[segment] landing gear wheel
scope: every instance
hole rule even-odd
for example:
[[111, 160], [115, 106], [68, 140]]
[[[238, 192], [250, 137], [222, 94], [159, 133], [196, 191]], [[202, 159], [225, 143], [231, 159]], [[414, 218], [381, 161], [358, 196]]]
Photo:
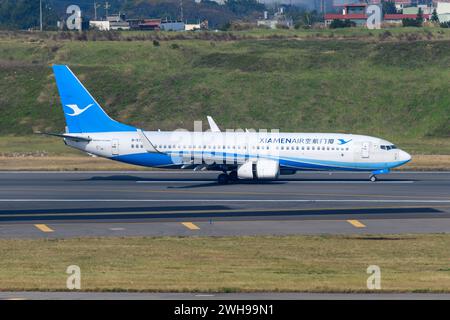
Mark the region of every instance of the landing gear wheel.
[[231, 171], [228, 176], [229, 176], [230, 181], [236, 182], [237, 180], [238, 182], [238, 176], [236, 171]]
[[219, 175], [217, 179], [218, 179], [218, 183], [224, 185], [228, 183], [229, 182], [229, 178], [227, 174], [223, 173]]
[[371, 182], [376, 182], [377, 181], [377, 177], [375, 175], [371, 175], [369, 179], [370, 179]]

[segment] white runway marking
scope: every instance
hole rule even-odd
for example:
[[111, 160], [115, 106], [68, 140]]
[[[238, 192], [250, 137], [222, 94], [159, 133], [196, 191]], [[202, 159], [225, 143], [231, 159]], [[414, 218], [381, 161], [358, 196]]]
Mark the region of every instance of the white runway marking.
[[402, 199], [0, 199], [0, 202], [296, 202], [300, 203], [323, 202], [331, 203], [329, 202], [353, 203], [351, 202], [360, 203], [450, 203], [450, 200], [439, 200], [417, 199], [406, 200]]
[[[274, 180], [273, 182], [289, 183], [300, 184], [371, 184], [375, 185], [382, 184], [407, 184], [414, 183], [414, 181], [379, 181], [375, 182], [367, 181], [312, 181], [290, 180]], [[153, 180], [149, 181], [144, 180], [140, 181], [136, 181], [136, 183], [151, 184], [162, 184], [160, 183], [169, 184], [177, 184], [198, 183], [215, 183], [217, 180], [185, 180], [181, 181], [159, 180]]]

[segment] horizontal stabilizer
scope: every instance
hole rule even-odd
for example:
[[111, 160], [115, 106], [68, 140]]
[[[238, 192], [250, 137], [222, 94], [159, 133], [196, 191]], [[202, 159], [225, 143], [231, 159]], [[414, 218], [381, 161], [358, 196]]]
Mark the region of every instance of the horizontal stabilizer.
[[73, 134], [66, 134], [68, 133], [62, 134], [55, 133], [39, 132], [40, 131], [34, 133], [37, 134], [53, 136], [59, 137], [76, 141], [84, 141], [88, 142], [92, 140], [92, 139], [87, 137], [75, 135]]

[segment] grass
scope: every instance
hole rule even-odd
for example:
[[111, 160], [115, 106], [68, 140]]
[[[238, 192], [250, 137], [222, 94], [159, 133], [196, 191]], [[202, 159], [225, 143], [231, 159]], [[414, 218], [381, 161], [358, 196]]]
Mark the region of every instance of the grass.
[[[193, 120], [205, 120], [206, 115], [213, 115], [221, 128], [277, 128], [283, 131], [320, 132], [350, 132], [378, 136], [394, 142], [413, 154], [450, 154], [450, 94], [448, 90], [450, 59], [450, 31], [438, 28], [416, 29], [389, 29], [390, 36], [382, 36], [386, 31], [372, 31], [360, 29], [342, 30], [283, 30], [279, 31], [255, 30], [229, 33], [234, 36], [224, 42], [208, 33], [145, 33], [151, 37], [161, 37], [160, 46], [154, 46], [152, 41], [97, 41], [53, 40], [59, 34], [0, 33], [0, 40], [0, 135], [28, 136], [34, 131], [64, 131], [64, 121], [53, 77], [49, 65], [56, 63], [68, 63], [113, 118], [149, 130], [193, 129]], [[134, 40], [140, 33], [122, 33], [119, 39]]]
[[359, 292], [367, 291], [366, 280], [368, 276], [366, 270], [369, 265], [378, 265], [381, 269], [381, 283], [383, 291], [426, 292], [450, 292], [450, 234], [435, 234], [429, 235], [349, 236], [294, 236], [198, 237], [181, 238], [173, 237], [151, 238], [91, 238], [60, 240], [0, 240], [0, 290], [66, 290], [66, 267], [74, 264], [80, 266], [82, 275], [81, 284], [83, 290], [128, 291], [207, 291], [219, 292], [242, 291], [280, 291]]

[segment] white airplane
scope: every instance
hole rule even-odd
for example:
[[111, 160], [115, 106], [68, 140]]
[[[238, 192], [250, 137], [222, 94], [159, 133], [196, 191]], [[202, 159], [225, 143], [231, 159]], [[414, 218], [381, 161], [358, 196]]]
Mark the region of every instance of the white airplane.
[[388, 141], [379, 138], [361, 135], [333, 133], [302, 133], [252, 132], [248, 130], [237, 132], [222, 132], [211, 117], [207, 117], [211, 130], [204, 132], [190, 132], [179, 130], [170, 132], [156, 131], [147, 131], [120, 123], [110, 118], [68, 67], [63, 65], [54, 65], [53, 69], [66, 121], [66, 133], [60, 134], [46, 133], [64, 138], [64, 142], [71, 147], [81, 150], [93, 155], [140, 166], [200, 170], [212, 170], [224, 172], [218, 176], [218, 182], [222, 184], [243, 179], [275, 179], [284, 174], [293, 174], [302, 170], [359, 171], [370, 172], [370, 180], [375, 182], [378, 175], [388, 173], [391, 168], [400, 166], [411, 160], [411, 156]]

